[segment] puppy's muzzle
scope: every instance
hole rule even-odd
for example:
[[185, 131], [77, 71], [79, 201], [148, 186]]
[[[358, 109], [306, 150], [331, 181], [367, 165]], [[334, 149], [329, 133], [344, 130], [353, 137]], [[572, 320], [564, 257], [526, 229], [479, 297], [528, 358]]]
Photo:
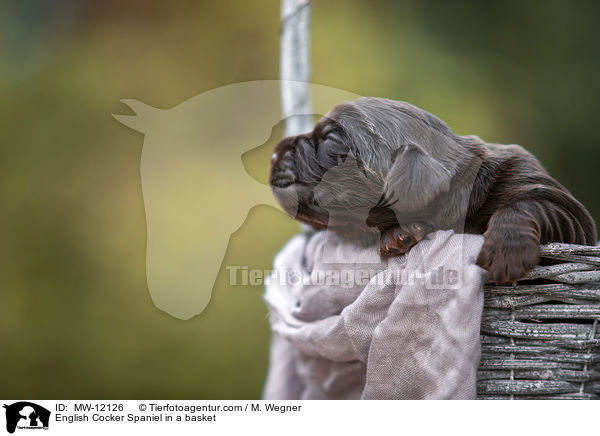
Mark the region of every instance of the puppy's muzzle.
[[285, 188], [295, 183], [296, 175], [292, 152], [288, 150], [286, 150], [281, 157], [277, 152], [273, 154], [270, 178], [270, 184], [274, 187]]
[[271, 159], [270, 183], [272, 187], [281, 188], [285, 188], [295, 183], [297, 174], [295, 160], [295, 153], [293, 141], [289, 138], [284, 138], [277, 146]]

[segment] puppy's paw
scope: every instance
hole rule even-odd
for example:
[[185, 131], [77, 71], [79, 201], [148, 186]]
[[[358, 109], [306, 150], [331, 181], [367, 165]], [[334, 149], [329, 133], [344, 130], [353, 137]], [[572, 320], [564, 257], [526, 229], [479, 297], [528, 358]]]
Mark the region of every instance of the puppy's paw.
[[508, 283], [513, 283], [524, 276], [538, 264], [539, 258], [539, 243], [536, 238], [531, 236], [531, 234], [520, 234], [516, 232], [508, 230], [509, 231], [488, 231], [485, 235], [485, 240], [477, 260], [477, 265], [489, 271], [490, 273], [490, 280], [497, 284]]
[[413, 224], [404, 225], [400, 227], [394, 227], [381, 232], [379, 252], [380, 256], [385, 257], [392, 257], [401, 255], [407, 252], [430, 232], [431, 228], [426, 225], [418, 223], [411, 223]]

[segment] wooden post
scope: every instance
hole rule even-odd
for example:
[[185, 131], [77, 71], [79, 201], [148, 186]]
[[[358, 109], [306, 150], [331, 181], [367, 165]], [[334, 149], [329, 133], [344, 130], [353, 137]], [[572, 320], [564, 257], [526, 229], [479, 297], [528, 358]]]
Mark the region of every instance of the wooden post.
[[309, 132], [313, 127], [312, 112], [309, 84], [310, 76], [310, 26], [311, 0], [281, 0], [280, 66], [281, 96], [282, 114], [285, 120], [284, 131], [285, 136]]

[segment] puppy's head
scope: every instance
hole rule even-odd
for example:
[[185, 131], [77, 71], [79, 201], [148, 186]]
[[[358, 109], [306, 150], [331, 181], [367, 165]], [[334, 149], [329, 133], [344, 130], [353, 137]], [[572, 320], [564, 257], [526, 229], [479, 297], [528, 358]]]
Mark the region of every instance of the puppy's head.
[[286, 212], [298, 219], [319, 229], [328, 228], [336, 232], [345, 234], [374, 233], [401, 223], [418, 221], [425, 222], [433, 220], [433, 205], [448, 194], [460, 168], [473, 155], [462, 138], [454, 135], [444, 123], [433, 115], [407, 103], [377, 98], [361, 98], [354, 102], [338, 104], [319, 121], [312, 132], [282, 139], [276, 147], [272, 160], [270, 183], [276, 197]]

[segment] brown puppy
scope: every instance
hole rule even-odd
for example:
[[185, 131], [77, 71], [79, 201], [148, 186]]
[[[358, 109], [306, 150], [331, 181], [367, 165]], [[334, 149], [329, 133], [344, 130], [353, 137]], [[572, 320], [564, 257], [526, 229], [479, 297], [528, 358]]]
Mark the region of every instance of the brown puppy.
[[429, 113], [407, 103], [377, 98], [362, 98], [350, 103], [341, 103], [320, 120], [311, 133], [285, 138], [279, 142], [273, 155], [270, 182], [276, 197], [289, 214], [317, 229], [329, 229], [341, 237], [361, 245], [378, 244], [382, 257], [403, 254], [430, 231], [445, 229], [484, 235], [485, 240], [477, 264], [490, 271], [492, 280], [498, 283], [512, 282], [522, 277], [539, 262], [539, 244], [553, 241], [590, 245], [596, 244], [596, 228], [593, 220], [583, 205], [545, 171], [537, 159], [518, 145], [486, 144], [476, 136], [457, 136], [440, 120]]

